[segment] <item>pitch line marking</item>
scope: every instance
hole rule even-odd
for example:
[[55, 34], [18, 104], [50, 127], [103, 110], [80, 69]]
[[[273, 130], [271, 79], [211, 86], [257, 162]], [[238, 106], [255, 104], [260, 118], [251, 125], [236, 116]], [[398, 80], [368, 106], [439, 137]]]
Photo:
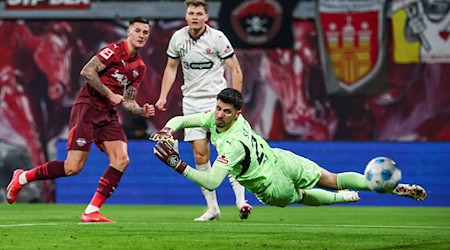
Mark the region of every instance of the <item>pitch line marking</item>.
[[[368, 225], [346, 224], [287, 224], [265, 223], [239, 223], [239, 226], [269, 226], [292, 227], [336, 227], [359, 228], [390, 228], [394, 229], [397, 228], [402, 229], [400, 228], [409, 229], [450, 229], [450, 226], [438, 226], [426, 225], [422, 226], [418, 225]], [[236, 223], [218, 223], [217, 226], [221, 225], [226, 226], [236, 226]], [[178, 224], [176, 223], [160, 223], [163, 224]], [[196, 223], [200, 225], [202, 223]]]
[[[396, 228], [417, 229], [450, 229], [450, 226], [430, 226], [410, 225], [412, 226], [406, 225], [368, 225], [346, 224], [275, 224], [263, 223], [261, 224], [254, 223], [250, 224], [247, 224], [254, 226], [258, 225], [269, 226], [277, 226], [305, 227], [338, 227], [359, 228]], [[246, 225], [247, 223], [243, 224], [241, 225]]]
[[[418, 226], [410, 225], [412, 226], [406, 225], [367, 225], [345, 224], [287, 224], [265, 223], [239, 223], [240, 226], [271, 226], [294, 227], [336, 227], [359, 228], [394, 228], [417, 229], [450, 229], [450, 226]], [[27, 227], [38, 226], [56, 226], [60, 224], [54, 223], [27, 223], [25, 224], [10, 224], [0, 225], [0, 228]], [[126, 222], [124, 223], [76, 223], [79, 225], [93, 225], [116, 224], [127, 224]], [[236, 226], [236, 223], [221, 223], [216, 225], [231, 226]], [[157, 224], [164, 224], [168, 225], [179, 224], [177, 223], [154, 223]], [[152, 224], [150, 223], [140, 223], [143, 224]], [[200, 225], [202, 223], [196, 223]]]
[[41, 226], [55, 226], [59, 224], [55, 223], [37, 223], [33, 224], [27, 223], [29, 224], [14, 224], [4, 225], [0, 225], [0, 228], [17, 227], [24, 227]]

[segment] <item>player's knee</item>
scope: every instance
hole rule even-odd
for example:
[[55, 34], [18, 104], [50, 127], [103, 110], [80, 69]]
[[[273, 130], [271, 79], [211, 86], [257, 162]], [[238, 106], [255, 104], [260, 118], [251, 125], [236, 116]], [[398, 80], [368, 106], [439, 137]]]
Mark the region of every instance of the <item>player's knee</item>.
[[208, 155], [196, 154], [194, 155], [195, 163], [198, 164], [204, 164], [208, 162], [209, 161], [209, 157]]
[[130, 163], [130, 157], [129, 159], [128, 155], [121, 155], [123, 156], [116, 157], [114, 161], [112, 164], [113, 166], [120, 170], [125, 170], [128, 166]]
[[322, 174], [319, 180], [318, 185], [320, 187], [330, 189], [337, 189], [337, 174], [324, 170], [322, 170]]
[[70, 176], [78, 174], [82, 170], [84, 166], [84, 162], [80, 162], [69, 161], [65, 162], [64, 167], [66, 176]]
[[302, 189], [300, 189], [298, 190], [299, 194], [299, 202], [297, 203], [302, 203], [305, 197], [305, 191]]

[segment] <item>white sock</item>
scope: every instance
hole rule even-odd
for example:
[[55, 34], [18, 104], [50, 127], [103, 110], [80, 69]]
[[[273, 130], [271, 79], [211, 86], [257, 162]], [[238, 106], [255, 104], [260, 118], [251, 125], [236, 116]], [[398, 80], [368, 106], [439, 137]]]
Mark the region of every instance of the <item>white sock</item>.
[[[219, 211], [219, 207], [215, 191], [210, 191], [202, 187], [201, 190], [205, 198], [209, 212], [217, 212]], [[207, 163], [203, 164], [196, 164], [196, 169], [200, 171], [205, 171], [209, 172], [211, 169], [211, 165], [209, 161]]]
[[232, 187], [235, 194], [236, 200], [236, 205], [239, 210], [247, 201], [245, 199], [245, 188], [230, 174], [228, 174], [229, 181]]
[[85, 210], [85, 214], [89, 214], [95, 212], [97, 212], [101, 209], [97, 207], [90, 204], [89, 204]]
[[19, 179], [18, 179], [20, 184], [23, 185], [27, 184], [28, 182], [26, 178], [26, 172], [28, 171], [25, 171], [19, 175]]

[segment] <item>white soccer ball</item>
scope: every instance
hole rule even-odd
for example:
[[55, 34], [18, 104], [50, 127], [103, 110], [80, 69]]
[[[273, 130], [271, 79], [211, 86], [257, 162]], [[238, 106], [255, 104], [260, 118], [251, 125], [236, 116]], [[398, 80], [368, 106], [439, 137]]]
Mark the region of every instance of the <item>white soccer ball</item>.
[[369, 162], [366, 167], [364, 173], [366, 182], [370, 189], [376, 192], [381, 193], [391, 193], [397, 186], [400, 182], [402, 177], [401, 171], [393, 160], [389, 158], [385, 157], [376, 157]]

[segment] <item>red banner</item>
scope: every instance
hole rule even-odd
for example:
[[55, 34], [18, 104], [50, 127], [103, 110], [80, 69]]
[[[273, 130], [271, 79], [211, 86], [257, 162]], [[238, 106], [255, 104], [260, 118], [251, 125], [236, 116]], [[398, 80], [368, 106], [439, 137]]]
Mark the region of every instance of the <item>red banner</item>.
[[91, 5], [90, 0], [5, 0], [5, 10], [32, 10], [36, 9], [47, 10], [53, 10], [74, 9], [72, 10], [81, 9], [89, 9]]

